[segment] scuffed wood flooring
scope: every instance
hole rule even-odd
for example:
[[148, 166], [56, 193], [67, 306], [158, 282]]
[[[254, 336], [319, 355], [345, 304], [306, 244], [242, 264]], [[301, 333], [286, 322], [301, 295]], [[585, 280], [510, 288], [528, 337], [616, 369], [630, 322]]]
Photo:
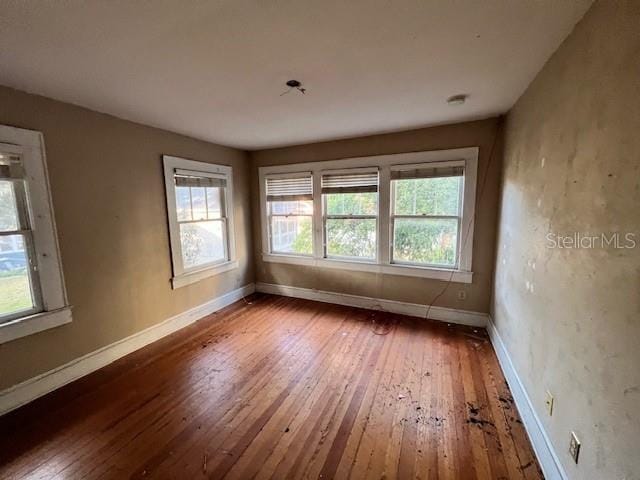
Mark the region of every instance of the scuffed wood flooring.
[[196, 479], [370, 478], [375, 479], [536, 479], [543, 478], [485, 331], [453, 326], [404, 316], [269, 295], [254, 295], [206, 318], [107, 367], [7, 415], [0, 419], [0, 478], [121, 479], [125, 478]]

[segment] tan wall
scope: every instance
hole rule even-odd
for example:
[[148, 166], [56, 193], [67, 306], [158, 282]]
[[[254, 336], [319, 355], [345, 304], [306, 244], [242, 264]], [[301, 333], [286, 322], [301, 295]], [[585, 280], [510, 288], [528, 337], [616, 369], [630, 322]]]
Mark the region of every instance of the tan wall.
[[[489, 160], [489, 153], [496, 138], [498, 118], [480, 121], [435, 127], [404, 132], [252, 152], [252, 191], [256, 193], [252, 196], [254, 239], [257, 281], [337, 292], [423, 304], [430, 304], [446, 283], [439, 280], [321, 268], [313, 268], [294, 265], [263, 262], [261, 258], [262, 246], [260, 223], [257, 167], [269, 165], [286, 164], [375, 155], [479, 146], [480, 150], [478, 172], [479, 180], [478, 191], [484, 177], [488, 173], [483, 195], [476, 204], [477, 217], [473, 253], [473, 266], [474, 276], [472, 284], [452, 283], [434, 305], [484, 312], [489, 311], [493, 270], [500, 161], [499, 144], [491, 164]], [[459, 300], [457, 296], [459, 289], [467, 292], [467, 300]]]
[[[44, 135], [53, 201], [68, 295], [73, 308], [73, 323], [0, 345], [0, 389], [30, 378], [125, 337], [222, 294], [253, 281], [250, 235], [248, 177], [248, 161], [246, 153], [125, 121], [60, 102], [0, 87], [0, 124], [42, 131]], [[239, 268], [176, 290], [170, 288], [171, 268], [161, 154], [171, 154], [208, 162], [230, 165], [234, 168], [235, 227]]]
[[[605, 1], [596, 3], [552, 57], [509, 114], [506, 128], [503, 190], [495, 284], [494, 321], [570, 479], [640, 479], [640, 165], [640, 2]], [[635, 249], [547, 249], [547, 233], [570, 235], [574, 232], [593, 234], [616, 232], [633, 233], [638, 244]], [[583, 444], [579, 464], [575, 465], [567, 453], [571, 430], [576, 431]], [[544, 397], [547, 387], [555, 396], [555, 410], [551, 418], [545, 412]]]

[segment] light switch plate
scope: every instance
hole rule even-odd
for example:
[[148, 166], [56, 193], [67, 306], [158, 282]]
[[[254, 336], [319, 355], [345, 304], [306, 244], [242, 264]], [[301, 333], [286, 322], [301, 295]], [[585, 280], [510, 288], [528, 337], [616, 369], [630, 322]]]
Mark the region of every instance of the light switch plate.
[[580, 449], [581, 444], [576, 435], [575, 432], [571, 432], [571, 436], [569, 448], [569, 452], [571, 456], [574, 460], [577, 465], [578, 461]]

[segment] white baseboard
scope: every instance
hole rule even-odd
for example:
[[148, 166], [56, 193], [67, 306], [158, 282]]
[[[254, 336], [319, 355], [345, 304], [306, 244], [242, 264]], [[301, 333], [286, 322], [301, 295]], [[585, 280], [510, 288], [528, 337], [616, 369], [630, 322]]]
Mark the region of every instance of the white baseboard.
[[[258, 282], [256, 286], [256, 291], [266, 293], [318, 301], [322, 302], [384, 311], [418, 317], [425, 318], [428, 309], [425, 305], [353, 295], [281, 285]], [[429, 310], [429, 319], [484, 328], [487, 324], [489, 316], [484, 313], [433, 306]]]
[[502, 369], [511, 391], [515, 403], [539, 463], [547, 480], [567, 480], [568, 478], [541, 422], [533, 407], [531, 400], [517, 372], [509, 354], [493, 322], [489, 319], [487, 329], [493, 346]]
[[256, 291], [253, 282], [168, 319], [116, 342], [74, 360], [66, 364], [37, 376], [0, 392], [0, 415], [6, 413], [88, 374], [93, 372], [143, 347], [191, 324], [205, 316], [221, 309]]

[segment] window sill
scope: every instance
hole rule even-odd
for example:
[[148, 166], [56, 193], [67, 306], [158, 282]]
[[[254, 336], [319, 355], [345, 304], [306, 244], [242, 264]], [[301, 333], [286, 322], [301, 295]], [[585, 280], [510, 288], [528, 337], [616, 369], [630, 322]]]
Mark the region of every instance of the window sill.
[[324, 258], [300, 257], [287, 255], [263, 254], [262, 259], [266, 262], [280, 263], [338, 269], [357, 271], [426, 278], [448, 281], [459, 283], [472, 283], [473, 272], [458, 270], [442, 269], [431, 267], [423, 267], [393, 264], [388, 264], [384, 265], [366, 262], [341, 260]]
[[233, 260], [225, 263], [220, 264], [200, 270], [186, 273], [176, 276], [171, 279], [173, 290], [199, 281], [206, 278], [217, 275], [230, 270], [237, 268], [238, 264], [237, 260]]
[[68, 323], [72, 322], [71, 307], [67, 306], [56, 310], [41, 312], [0, 324], [0, 344], [6, 343], [16, 339], [24, 337]]

